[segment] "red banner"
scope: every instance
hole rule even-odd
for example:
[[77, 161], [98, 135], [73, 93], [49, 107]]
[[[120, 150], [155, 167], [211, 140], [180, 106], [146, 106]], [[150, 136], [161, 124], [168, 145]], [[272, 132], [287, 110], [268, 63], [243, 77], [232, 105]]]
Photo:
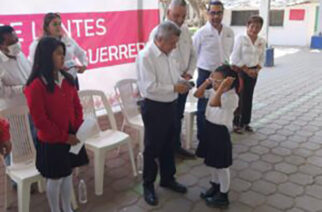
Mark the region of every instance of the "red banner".
[[[114, 12], [92, 13], [66, 13], [60, 14], [62, 18], [62, 26], [66, 33], [72, 37], [87, 53], [89, 60], [89, 69], [122, 64], [133, 62], [139, 50], [143, 48], [145, 43], [148, 39], [150, 31], [159, 23], [159, 11], [157, 10], [138, 10]], [[0, 25], [8, 24], [14, 27], [21, 42], [23, 51], [27, 56], [29, 53], [29, 46], [31, 42], [42, 34], [42, 26], [44, 14], [34, 14], [30, 15], [0, 15]]]

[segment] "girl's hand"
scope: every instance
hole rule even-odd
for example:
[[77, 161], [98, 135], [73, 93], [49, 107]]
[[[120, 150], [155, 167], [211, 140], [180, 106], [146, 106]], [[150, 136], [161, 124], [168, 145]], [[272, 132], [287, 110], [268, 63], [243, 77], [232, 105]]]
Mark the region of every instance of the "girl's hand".
[[257, 75], [259, 73], [262, 68], [260, 65], [257, 65], [256, 67]]
[[78, 144], [80, 142], [76, 136], [72, 134], [69, 134], [68, 141], [67, 139], [67, 144], [70, 144], [72, 146]]
[[207, 86], [211, 85], [213, 82], [212, 78], [208, 77], [210, 78], [207, 78], [204, 82]]
[[225, 91], [229, 90], [235, 79], [234, 77], [226, 77], [220, 85], [219, 89], [223, 91]]
[[79, 70], [76, 72], [80, 73], [84, 73], [85, 69], [86, 71], [86, 66], [77, 66], [75, 67]]
[[253, 78], [255, 79], [257, 77], [257, 73], [258, 74], [256, 69], [252, 70], [250, 70], [248, 75]]
[[12, 146], [11, 142], [10, 141], [6, 141], [2, 143], [0, 143], [0, 155], [6, 156], [7, 155], [11, 152]]

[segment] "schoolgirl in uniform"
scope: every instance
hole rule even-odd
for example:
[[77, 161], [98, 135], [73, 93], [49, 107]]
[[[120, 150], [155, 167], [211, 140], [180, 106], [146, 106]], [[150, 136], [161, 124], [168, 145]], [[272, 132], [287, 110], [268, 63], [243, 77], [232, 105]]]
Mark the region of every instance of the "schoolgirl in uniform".
[[[230, 185], [230, 173], [229, 168], [232, 164], [232, 146], [230, 136], [230, 132], [232, 129], [233, 114], [238, 105], [238, 96], [235, 91], [238, 85], [237, 73], [233, 71], [229, 65], [222, 65], [216, 69], [204, 83], [199, 87], [195, 93], [195, 97], [200, 98], [207, 96], [209, 97], [209, 101], [206, 110], [205, 130], [196, 152], [197, 156], [204, 158], [205, 165], [209, 167], [212, 173], [211, 186], [207, 191], [201, 193], [201, 198], [205, 199], [207, 205], [213, 207], [227, 207], [229, 204], [228, 193]], [[213, 88], [208, 90], [206, 88], [212, 84]]]
[[47, 196], [50, 206], [51, 212], [60, 212], [60, 200], [64, 212], [72, 212], [70, 201], [72, 189], [72, 169], [75, 167], [88, 164], [88, 158], [84, 146], [78, 155], [71, 154], [69, 151], [71, 146], [79, 143], [79, 139], [75, 135], [83, 120], [82, 109], [74, 81], [73, 77], [66, 72], [62, 71], [64, 64], [65, 44], [53, 37], [43, 37], [39, 42], [36, 49], [32, 72], [28, 80], [24, 91], [31, 116], [37, 130], [37, 134], [38, 144], [36, 149], [37, 153], [36, 160], [36, 167], [43, 177], [47, 178]]

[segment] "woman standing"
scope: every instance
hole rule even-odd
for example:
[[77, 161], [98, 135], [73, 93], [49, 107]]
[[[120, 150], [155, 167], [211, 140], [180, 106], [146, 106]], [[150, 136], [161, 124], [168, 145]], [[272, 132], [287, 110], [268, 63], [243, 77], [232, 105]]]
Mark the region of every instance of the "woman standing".
[[[43, 27], [43, 36], [51, 36], [56, 38], [64, 43], [66, 47], [66, 52], [64, 65], [63, 69], [73, 76], [75, 80], [77, 89], [79, 89], [78, 79], [77, 77], [77, 73], [83, 73], [88, 65], [88, 61], [84, 50], [71, 38], [66, 35], [63, 30], [61, 26], [61, 16], [57, 13], [47, 13], [44, 18]], [[34, 60], [35, 50], [40, 39], [37, 39], [30, 45], [29, 50], [29, 58], [32, 64]]]
[[78, 155], [74, 155], [69, 152], [71, 146], [79, 143], [79, 139], [75, 135], [83, 120], [82, 108], [80, 102], [77, 91], [75, 87], [73, 77], [66, 72], [62, 70], [64, 66], [65, 45], [60, 41], [52, 37], [45, 37], [40, 39], [36, 49], [32, 72], [27, 82], [25, 90], [25, 94], [32, 119], [37, 130], [37, 135], [38, 143], [37, 147], [36, 166], [41, 175], [47, 178], [47, 196], [51, 210], [51, 212], [60, 212], [60, 207], [59, 200], [61, 199], [64, 212], [72, 212], [70, 203], [72, 188], [72, 168], [83, 165], [88, 164], [88, 158], [84, 146]]
[[264, 61], [264, 56], [266, 43], [264, 38], [258, 36], [259, 32], [260, 32], [263, 25], [263, 19], [259, 16], [251, 16], [247, 23], [247, 30], [246, 35], [239, 35], [236, 39], [231, 57], [231, 61], [232, 65], [236, 66], [240, 71], [239, 76], [243, 81], [243, 88], [240, 93], [240, 100], [238, 108], [235, 114], [234, 123], [234, 131], [238, 133], [242, 133], [242, 129], [248, 132], [253, 132], [253, 128], [249, 125], [251, 121], [252, 106], [254, 89], [256, 84], [257, 78], [259, 72], [262, 68]]

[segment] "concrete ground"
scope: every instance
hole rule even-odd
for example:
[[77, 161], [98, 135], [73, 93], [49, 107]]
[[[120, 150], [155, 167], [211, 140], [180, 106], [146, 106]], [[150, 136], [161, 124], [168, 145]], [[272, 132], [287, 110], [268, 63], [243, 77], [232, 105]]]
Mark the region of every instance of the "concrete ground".
[[[264, 68], [260, 74], [255, 93], [252, 125], [256, 130], [254, 134], [232, 135], [233, 143], [234, 163], [231, 169], [231, 189], [229, 194], [232, 205], [226, 210], [209, 209], [199, 197], [200, 192], [209, 187], [210, 174], [208, 170], [200, 159], [192, 160], [177, 159], [177, 177], [178, 181], [188, 186], [188, 193], [184, 195], [177, 194], [157, 186], [156, 188], [160, 203], [157, 207], [151, 207], [146, 204], [142, 197], [141, 179], [133, 177], [126, 148], [121, 148], [119, 155], [116, 150], [109, 152], [105, 166], [104, 193], [101, 197], [94, 195], [93, 165], [92, 160], [88, 167], [81, 168], [80, 177], [85, 179], [88, 189], [88, 204], [79, 205], [78, 212], [103, 212], [126, 211], [130, 212], [145, 211], [187, 212], [228, 211], [244, 212], [248, 211], [267, 212], [288, 211], [292, 212], [309, 211], [322, 211], [322, 108], [322, 52], [305, 49], [291, 51], [283, 50], [278, 52], [278, 57], [273, 68]], [[48, 204], [45, 194], [36, 193], [31, 195], [30, 212], [36, 212], [49, 211]], [[0, 165], [0, 208], [3, 207], [4, 195], [3, 191], [4, 167]], [[17, 211], [17, 205], [16, 200], [8, 211]], [[126, 129], [133, 137], [137, 139], [137, 132]], [[106, 127], [106, 120], [102, 119], [101, 124]], [[78, 181], [75, 177], [74, 181], [76, 190]], [[16, 198], [16, 190], [10, 193]], [[197, 146], [195, 137], [193, 147]]]

